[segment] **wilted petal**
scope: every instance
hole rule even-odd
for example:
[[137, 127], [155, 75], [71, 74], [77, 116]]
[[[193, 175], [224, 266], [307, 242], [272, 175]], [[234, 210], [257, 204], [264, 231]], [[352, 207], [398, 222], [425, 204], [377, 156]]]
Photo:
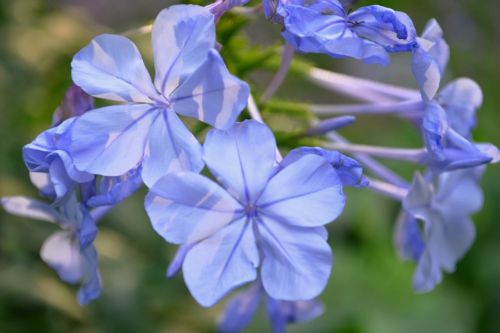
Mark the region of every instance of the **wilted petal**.
[[416, 80], [420, 90], [423, 100], [427, 102], [431, 101], [435, 96], [439, 88], [441, 79], [441, 72], [437, 62], [435, 60], [423, 47], [419, 47], [413, 52], [412, 59], [412, 72]]
[[203, 306], [210, 306], [214, 304], [230, 291], [235, 288], [253, 280], [257, 277], [257, 268], [259, 264], [259, 252], [256, 245], [256, 241], [251, 223], [245, 217], [232, 223], [220, 230], [215, 234], [194, 246], [187, 254], [183, 264], [183, 272], [185, 281], [193, 297]]
[[158, 110], [146, 104], [137, 104], [135, 105], [120, 105], [101, 108], [86, 113], [75, 121], [71, 133], [71, 140], [69, 151], [77, 168], [94, 174], [108, 176], [120, 176], [137, 166], [143, 157], [147, 138], [153, 121], [159, 114]]
[[202, 158], [202, 150], [201, 146], [193, 135], [174, 112], [168, 111], [164, 111], [155, 120], [151, 127], [146, 152], [142, 166], [142, 178], [145, 184], [149, 187], [153, 186], [161, 177], [168, 173], [183, 171], [187, 171], [200, 172], [204, 165]]
[[247, 103], [249, 92], [249, 88], [247, 84], [229, 73], [222, 59], [217, 51], [213, 50], [208, 53], [206, 61], [183, 82], [172, 94], [170, 98], [173, 110], [180, 114], [198, 119], [220, 129], [224, 129], [233, 125], [236, 119]]
[[320, 294], [326, 286], [331, 270], [333, 258], [329, 245], [315, 229], [298, 227], [283, 224], [263, 216], [258, 225], [259, 234], [262, 236], [263, 258], [261, 269], [261, 276], [264, 289], [272, 298], [284, 300], [309, 300]]
[[424, 51], [428, 53], [436, 63], [441, 73], [444, 74], [446, 68], [449, 60], [450, 49], [444, 38], [444, 34], [439, 24], [435, 19], [430, 19], [427, 23], [421, 36], [418, 40], [420, 47], [422, 47]]
[[180, 172], [173, 174], [169, 174], [160, 179], [151, 189], [145, 200], [146, 209], [155, 231], [168, 241], [176, 244], [191, 243], [196, 242], [210, 236], [232, 221], [241, 216], [242, 212], [241, 206], [226, 192], [215, 183], [205, 177], [195, 173], [187, 172]]
[[158, 95], [152, 83], [151, 78], [146, 68], [139, 52], [136, 47], [128, 38], [117, 35], [103, 34], [94, 38], [91, 43], [77, 53], [74, 57], [72, 63], [72, 77], [74, 82], [90, 95], [111, 100], [144, 103], [151, 103], [154, 98]]
[[209, 50], [215, 46], [215, 28], [214, 17], [207, 8], [193, 5], [174, 5], [160, 12], [155, 21], [152, 32], [152, 38], [156, 73], [155, 78], [155, 87], [165, 96], [169, 96], [174, 90], [183, 80], [191, 75], [206, 58]]
[[262, 213], [279, 220], [286, 224], [305, 227], [314, 227], [323, 225], [333, 220], [340, 215], [344, 207], [345, 201], [340, 180], [330, 165], [320, 156], [308, 154], [281, 170], [269, 180], [268, 184], [258, 200], [257, 204]]
[[275, 160], [277, 145], [273, 134], [268, 127], [255, 121], [251, 120], [238, 123], [226, 131], [213, 129], [207, 135], [204, 145], [204, 159], [211, 172], [235, 198], [248, 203], [257, 199], [272, 173]]

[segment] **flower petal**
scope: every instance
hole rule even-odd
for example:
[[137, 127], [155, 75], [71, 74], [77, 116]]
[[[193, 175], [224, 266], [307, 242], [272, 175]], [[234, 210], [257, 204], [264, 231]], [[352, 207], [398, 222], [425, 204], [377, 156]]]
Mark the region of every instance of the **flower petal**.
[[118, 101], [122, 101], [144, 103], [151, 103], [154, 98], [158, 95], [152, 83], [151, 78], [145, 66], [137, 47], [127, 38], [122, 36], [117, 35], [103, 34], [94, 38], [91, 43], [81, 50], [75, 55], [71, 64], [73, 81], [85, 91], [92, 96]]
[[62, 280], [69, 283], [76, 283], [83, 277], [83, 264], [80, 249], [79, 241], [72, 232], [66, 231], [58, 231], [49, 237], [43, 244], [40, 255], [45, 262], [54, 269]]
[[276, 299], [293, 301], [298, 300], [309, 300], [319, 295], [326, 285], [331, 271], [333, 257], [329, 246], [320, 233], [313, 228], [304, 228], [287, 225], [263, 216], [258, 225], [259, 234], [262, 238], [263, 250], [263, 259], [261, 269], [261, 276], [264, 288], [269, 295]]
[[94, 174], [106, 176], [120, 176], [137, 166], [144, 154], [145, 146], [152, 122], [159, 113], [154, 107], [144, 104], [119, 105], [102, 108], [87, 112], [76, 120], [71, 132], [71, 142], [69, 148], [69, 152], [72, 157], [77, 168]]
[[249, 88], [247, 84], [229, 73], [221, 57], [217, 51], [213, 50], [208, 53], [206, 61], [194, 72], [175, 90], [171, 96], [172, 107], [174, 111], [185, 116], [196, 118], [220, 129], [224, 129], [233, 125], [236, 119], [247, 103], [249, 92]]
[[145, 207], [155, 231], [168, 241], [176, 244], [193, 243], [210, 236], [232, 221], [241, 216], [241, 207], [231, 196], [215, 183], [206, 177], [190, 172], [181, 172], [173, 174], [168, 174], [159, 180], [151, 189], [145, 200]]
[[257, 199], [267, 182], [273, 171], [273, 165], [275, 164], [276, 144], [273, 133], [268, 127], [253, 120], [238, 123], [226, 131], [213, 129], [207, 135], [204, 145], [204, 159], [211, 172], [235, 198], [243, 202], [250, 202]]
[[19, 216], [26, 217], [48, 222], [57, 223], [64, 219], [53, 207], [46, 203], [37, 200], [22, 196], [13, 196], [11, 197], [4, 197], [0, 198], [0, 202], [4, 209], [11, 214]]
[[170, 111], [163, 111], [161, 116], [157, 117], [151, 127], [146, 152], [142, 166], [142, 178], [145, 184], [149, 187], [153, 186], [155, 182], [167, 173], [183, 171], [187, 171], [200, 172], [204, 165], [202, 158], [202, 149], [200, 144], [175, 113]]
[[417, 266], [414, 277], [413, 286], [416, 291], [421, 292], [431, 291], [442, 279], [442, 271], [453, 272], [457, 261], [463, 257], [474, 241], [475, 235], [475, 230], [474, 225], [467, 216], [463, 216], [459, 218], [455, 217], [450, 219], [435, 215], [428, 225], [425, 238], [426, 248]]
[[210, 306], [214, 304], [231, 290], [248, 282], [255, 280], [257, 273], [256, 269], [259, 264], [259, 252], [256, 245], [256, 241], [251, 223], [245, 217], [228, 225], [212, 236], [195, 245], [187, 254], [183, 264], [183, 271], [185, 282], [194, 298], [203, 306]]
[[222, 333], [238, 333], [243, 331], [250, 323], [258, 307], [261, 294], [261, 287], [260, 283], [254, 283], [247, 289], [237, 294], [228, 301], [222, 317], [219, 321], [218, 327], [218, 331]]
[[102, 288], [101, 276], [98, 269], [97, 254], [94, 246], [89, 246], [82, 254], [82, 259], [84, 263], [84, 272], [82, 280], [82, 284], [77, 294], [77, 298], [80, 305], [85, 305], [96, 299], [100, 296]]
[[410, 214], [402, 210], [399, 214], [394, 232], [394, 243], [399, 256], [404, 260], [412, 260], [416, 262], [420, 259], [425, 249], [425, 244], [421, 234], [417, 220]]
[[257, 205], [264, 215], [270, 216], [286, 224], [305, 227], [314, 227], [323, 225], [337, 218], [344, 208], [345, 198], [343, 194], [341, 181], [330, 165], [326, 162], [324, 158], [317, 155], [308, 154], [281, 170], [271, 178], [262, 194], [258, 200]]
[[174, 5], [160, 12], [155, 21], [152, 32], [152, 39], [156, 72], [155, 77], [155, 85], [157, 90], [161, 92], [164, 96], [169, 96], [172, 92], [185, 78], [190, 76], [206, 58], [208, 51], [215, 46], [215, 28], [214, 17], [207, 8], [193, 5]]

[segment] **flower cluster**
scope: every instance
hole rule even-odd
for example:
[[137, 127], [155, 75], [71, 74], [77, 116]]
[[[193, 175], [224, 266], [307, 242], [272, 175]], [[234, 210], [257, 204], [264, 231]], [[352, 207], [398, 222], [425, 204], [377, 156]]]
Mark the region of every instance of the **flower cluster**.
[[[417, 263], [413, 286], [416, 291], [430, 291], [443, 279], [443, 272], [452, 272], [474, 241], [474, 227], [469, 215], [481, 209], [482, 195], [478, 182], [485, 164], [498, 162], [498, 150], [493, 145], [474, 143], [471, 133], [483, 97], [479, 86], [470, 79], [457, 79], [439, 90], [450, 52], [437, 21], [431, 20], [420, 37], [407, 14], [377, 5], [350, 10], [351, 1], [325, 0], [264, 0], [261, 5], [268, 20], [281, 26], [286, 46], [281, 67], [261, 103], [272, 95], [284, 78], [294, 52], [319, 53], [335, 58], [354, 58], [370, 64], [389, 65], [391, 54], [411, 53], [411, 68], [419, 89], [413, 90], [312, 68], [306, 73], [311, 82], [358, 99], [364, 104], [308, 106], [312, 121], [303, 137], [318, 136], [318, 147], [296, 147], [283, 158], [272, 130], [264, 124], [247, 84], [228, 71], [216, 40], [216, 25], [225, 13], [249, 1], [218, 0], [209, 6], [177, 5], [159, 12], [151, 31], [155, 75], [153, 81], [136, 46], [125, 36], [106, 34], [96, 37], [75, 55], [71, 63], [74, 86], [70, 87], [49, 128], [23, 149], [23, 157], [33, 183], [47, 202], [19, 196], [2, 198], [2, 205], [10, 213], [55, 223], [61, 228], [45, 241], [40, 255], [66, 283], [81, 283], [77, 300], [84, 305], [100, 296], [101, 282], [94, 243], [100, 218], [144, 184], [148, 189], [144, 207], [155, 231], [168, 242], [180, 246], [167, 271], [169, 278], [181, 270], [188, 289], [199, 304], [210, 307], [241, 285], [250, 285], [230, 299], [219, 326], [221, 332], [239, 332], [247, 326], [261, 301], [265, 300], [273, 332], [284, 332], [288, 323], [310, 320], [324, 312], [317, 298], [328, 282], [333, 263], [326, 225], [341, 215], [345, 204], [344, 186], [370, 189], [400, 201], [403, 207], [395, 228], [395, 245], [400, 255]], [[413, 123], [422, 136], [423, 148], [405, 149], [352, 144], [335, 132], [364, 114], [394, 114]], [[417, 171], [411, 184], [372, 157], [410, 161], [426, 168], [423, 175]], [[202, 145], [180, 117], [193, 118], [211, 126]], [[119, 103], [99, 108], [94, 107], [94, 97]], [[245, 15], [259, 15], [259, 8], [249, 8]], [[239, 115], [247, 107], [251, 120]], [[374, 175], [370, 178], [363, 176], [363, 168]], [[200, 173], [206, 167], [211, 178]], [[338, 152], [352, 153], [353, 158]]]

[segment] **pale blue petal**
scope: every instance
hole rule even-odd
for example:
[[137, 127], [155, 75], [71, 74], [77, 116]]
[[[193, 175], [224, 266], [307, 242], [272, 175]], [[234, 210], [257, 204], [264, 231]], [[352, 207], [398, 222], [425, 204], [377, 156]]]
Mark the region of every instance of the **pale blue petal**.
[[93, 96], [118, 101], [122, 101], [144, 103], [150, 103], [156, 98], [158, 94], [155, 90], [149, 74], [145, 66], [137, 47], [126, 37], [115, 35], [104, 34], [98, 36], [89, 44], [75, 55], [71, 64], [73, 81], [86, 92]]
[[258, 307], [261, 294], [261, 287], [260, 283], [255, 283], [247, 289], [237, 294], [228, 301], [226, 307], [218, 325], [218, 331], [222, 333], [238, 333], [243, 331], [250, 323]]
[[399, 256], [405, 260], [412, 260], [416, 262], [420, 259], [425, 249], [425, 245], [419, 226], [418, 221], [410, 214], [402, 210], [399, 215], [396, 224], [394, 235], [394, 243]]
[[204, 165], [202, 158], [202, 149], [200, 144], [175, 113], [170, 111], [163, 111], [161, 115], [157, 117], [151, 127], [146, 152], [142, 166], [142, 178], [145, 184], [149, 187], [153, 186], [161, 177], [168, 173], [183, 171], [187, 171], [200, 172]]
[[64, 219], [52, 206], [43, 202], [37, 200], [22, 196], [14, 196], [10, 197], [1, 197], [0, 202], [4, 209], [11, 214], [18, 216], [30, 218], [53, 223], [58, 223]]
[[449, 272], [453, 272], [457, 261], [463, 257], [474, 241], [475, 235], [475, 229], [473, 224], [468, 217], [465, 217], [448, 219], [435, 215], [428, 225], [428, 229], [426, 233], [426, 250], [423, 254], [419, 262], [415, 273], [413, 285], [415, 290], [419, 292], [424, 292], [432, 290], [442, 279], [442, 271]]
[[257, 268], [259, 264], [259, 250], [257, 249], [255, 236], [251, 223], [245, 217], [228, 225], [213, 235], [194, 246], [187, 254], [183, 264], [183, 273], [186, 284], [194, 298], [203, 306], [211, 306], [233, 289], [246, 283], [255, 280], [257, 276]]
[[479, 183], [480, 177], [485, 168], [469, 168], [441, 174], [439, 178], [439, 190], [436, 194], [435, 200], [440, 204], [436, 206], [444, 215], [451, 218], [457, 215], [467, 215], [475, 213], [479, 211], [483, 204], [483, 193]]
[[185, 116], [196, 118], [220, 129], [224, 129], [233, 125], [241, 111], [246, 107], [249, 94], [249, 88], [247, 84], [229, 73], [221, 57], [217, 51], [211, 50], [208, 54], [206, 61], [195, 71], [174, 91], [170, 97], [170, 101], [174, 111]]
[[446, 112], [449, 124], [455, 131], [464, 137], [467, 138], [471, 136], [471, 131], [476, 125], [476, 113], [482, 104], [483, 100], [482, 90], [476, 82], [467, 78], [460, 78], [451, 82], [442, 89], [437, 98], [438, 102], [442, 105]]
[[[450, 49], [444, 38], [444, 34], [439, 24], [435, 19], [430, 19], [427, 23], [421, 36], [418, 40], [420, 47], [424, 48], [430, 55], [434, 60], [438, 66], [441, 74], [444, 74], [446, 68], [449, 60], [450, 53]], [[424, 39], [427, 43], [421, 40]]]
[[75, 185], [74, 181], [69, 177], [67, 173], [64, 165], [61, 159], [56, 158], [52, 162], [49, 167], [49, 173], [50, 181], [54, 189], [56, 195], [55, 202], [56, 205], [60, 204], [69, 193], [69, 192], [73, 190]]
[[169, 96], [180, 83], [187, 77], [188, 77], [205, 61], [208, 51], [215, 46], [215, 28], [214, 17], [207, 8], [193, 5], [174, 5], [160, 12], [155, 21], [152, 32], [152, 39], [156, 72], [155, 77], [155, 87], [165, 96]]
[[258, 225], [258, 229], [262, 240], [263, 250], [263, 259], [261, 267], [261, 277], [264, 288], [272, 298], [284, 300], [309, 300], [319, 295], [327, 284], [333, 261], [332, 253], [328, 244], [315, 229], [298, 227], [283, 224], [263, 216]]
[[324, 158], [312, 154], [308, 154], [281, 170], [269, 180], [268, 184], [257, 202], [259, 208], [265, 216], [270, 216], [284, 223], [297, 226], [310, 227], [320, 226], [332, 221], [340, 215], [344, 207], [345, 199], [343, 194], [341, 181], [332, 168]]
[[412, 72], [418, 84], [422, 97], [425, 102], [431, 101], [435, 96], [439, 88], [441, 79], [441, 72], [437, 63], [430, 54], [425, 51], [421, 46], [413, 52], [412, 59]]
[[207, 135], [204, 145], [204, 159], [211, 172], [224, 186], [229, 193], [242, 202], [252, 202], [260, 195], [273, 171], [277, 148], [274, 136], [268, 127], [253, 120], [249, 120], [235, 125], [226, 131], [213, 129]]
[[145, 200], [145, 207], [155, 231], [168, 241], [176, 244], [193, 243], [210, 236], [242, 214], [242, 208], [231, 196], [215, 183], [209, 179], [196, 173], [186, 172], [182, 172], [174, 174], [169, 174], [159, 180], [151, 189]]
[[50, 236], [44, 243], [40, 253], [41, 257], [50, 267], [54, 269], [62, 280], [69, 283], [76, 283], [81, 279], [84, 273], [83, 269], [83, 265], [79, 242], [72, 232], [68, 231], [58, 231]]
[[97, 231], [96, 221], [92, 217], [90, 213], [81, 204], [82, 218], [81, 224], [80, 226], [80, 230], [78, 231], [80, 246], [82, 250], [86, 249], [95, 239], [97, 235]]
[[120, 105], [101, 108], [86, 113], [77, 119], [72, 127], [69, 151], [77, 168], [94, 174], [106, 176], [120, 176], [137, 166], [143, 157], [146, 143], [152, 123], [159, 114], [159, 110], [145, 104], [138, 104], [134, 105]]
[[416, 218], [422, 219], [426, 220], [429, 215], [429, 212], [432, 207], [433, 193], [431, 184], [428, 184], [418, 171], [414, 176], [413, 181], [411, 185], [407, 195], [403, 200], [403, 206], [410, 214]]

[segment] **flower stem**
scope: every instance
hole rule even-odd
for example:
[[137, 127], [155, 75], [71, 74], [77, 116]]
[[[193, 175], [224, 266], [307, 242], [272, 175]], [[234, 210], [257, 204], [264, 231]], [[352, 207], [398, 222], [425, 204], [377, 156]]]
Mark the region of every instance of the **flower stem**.
[[398, 186], [378, 180], [371, 178], [367, 178], [369, 182], [368, 188], [375, 192], [379, 193], [399, 201], [403, 200], [406, 196], [408, 192], [405, 188], [402, 188]]
[[312, 82], [326, 89], [334, 91], [356, 99], [362, 101], [377, 103], [385, 103], [396, 102], [399, 100], [419, 100], [420, 94], [417, 90], [405, 88], [397, 86], [359, 78], [333, 72], [317, 68], [313, 68], [309, 70], [307, 78]]
[[265, 90], [261, 98], [261, 103], [266, 101], [273, 96], [276, 91], [277, 91], [284, 81], [288, 72], [294, 53], [294, 48], [290, 44], [286, 44], [283, 50], [281, 63], [279, 68], [274, 77], [268, 86]]
[[309, 110], [319, 116], [329, 116], [347, 114], [402, 114], [412, 112], [422, 112], [425, 106], [421, 100], [409, 100], [405, 101], [392, 103], [358, 104], [330, 105], [310, 105]]
[[330, 143], [326, 145], [330, 149], [339, 150], [354, 153], [359, 153], [379, 157], [390, 159], [408, 161], [417, 163], [421, 161], [421, 157], [426, 152], [422, 149], [405, 149], [385, 147], [374, 146], [368, 145], [363, 145], [344, 143]]

